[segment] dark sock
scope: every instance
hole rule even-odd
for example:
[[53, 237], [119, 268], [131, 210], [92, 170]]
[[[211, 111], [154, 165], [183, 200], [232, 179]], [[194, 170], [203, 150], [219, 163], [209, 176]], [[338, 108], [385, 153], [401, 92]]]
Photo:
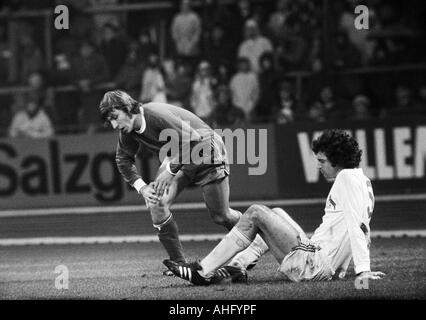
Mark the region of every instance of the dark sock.
[[185, 258], [183, 253], [183, 249], [181, 243], [179, 239], [178, 231], [178, 227], [172, 215], [165, 224], [160, 227], [157, 227], [158, 231], [158, 237], [160, 241], [166, 250], [169, 255], [170, 259], [176, 262], [185, 262]]

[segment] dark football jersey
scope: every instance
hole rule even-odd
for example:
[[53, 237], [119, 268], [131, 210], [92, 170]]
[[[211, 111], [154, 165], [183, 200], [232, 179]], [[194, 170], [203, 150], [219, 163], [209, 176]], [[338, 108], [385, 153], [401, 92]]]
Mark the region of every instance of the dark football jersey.
[[[142, 151], [148, 150], [158, 155], [162, 149], [170, 152], [166, 155], [171, 158], [171, 164], [170, 166], [173, 171], [178, 171], [183, 164], [190, 162], [190, 153], [194, 146], [203, 143], [209, 144], [214, 134], [213, 129], [208, 126], [205, 122], [192, 113], [182, 108], [168, 104], [162, 103], [148, 103], [143, 105], [141, 112], [143, 115], [146, 123], [146, 127], [142, 134], [135, 131], [128, 133], [120, 131], [116, 154], [116, 160], [119, 171], [127, 182], [133, 184], [140, 176], [135, 165], [135, 157], [140, 147]], [[166, 145], [171, 148], [163, 148]]]

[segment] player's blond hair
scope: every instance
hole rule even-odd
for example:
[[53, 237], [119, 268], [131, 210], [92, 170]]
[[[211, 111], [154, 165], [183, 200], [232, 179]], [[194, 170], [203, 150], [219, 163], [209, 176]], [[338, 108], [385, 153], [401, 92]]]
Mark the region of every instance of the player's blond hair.
[[109, 91], [104, 94], [103, 98], [100, 103], [99, 108], [101, 116], [104, 121], [108, 121], [108, 118], [114, 109], [118, 109], [124, 111], [127, 115], [136, 114], [140, 112], [139, 108], [143, 105], [134, 99], [127, 93], [123, 91], [119, 90], [112, 90], [114, 91]]

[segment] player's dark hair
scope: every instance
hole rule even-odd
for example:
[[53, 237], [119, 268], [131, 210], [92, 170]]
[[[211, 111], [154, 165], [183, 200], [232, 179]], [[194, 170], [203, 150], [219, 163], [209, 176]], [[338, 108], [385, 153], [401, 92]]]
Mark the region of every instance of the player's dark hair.
[[103, 98], [100, 103], [99, 108], [101, 115], [102, 120], [107, 124], [109, 123], [108, 119], [114, 109], [122, 110], [124, 112], [128, 115], [140, 113], [139, 107], [143, 104], [133, 99], [130, 95], [123, 91], [119, 90], [115, 90], [113, 91], [109, 91], [104, 94]]
[[343, 168], [357, 168], [361, 160], [362, 152], [359, 148], [358, 142], [345, 131], [339, 129], [325, 130], [322, 135], [317, 139], [313, 141], [312, 148], [313, 151], [316, 155], [320, 152], [324, 153], [333, 166], [339, 166]]

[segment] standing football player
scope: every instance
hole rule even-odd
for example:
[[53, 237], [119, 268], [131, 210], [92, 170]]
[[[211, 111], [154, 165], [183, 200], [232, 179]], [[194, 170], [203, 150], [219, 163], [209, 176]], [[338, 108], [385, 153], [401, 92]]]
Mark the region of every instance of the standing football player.
[[[158, 237], [172, 261], [179, 263], [186, 262], [178, 233], [178, 227], [170, 210], [170, 206], [181, 191], [190, 184], [195, 184], [201, 187], [206, 206], [214, 222], [225, 227], [230, 231], [240, 218], [241, 213], [229, 207], [229, 166], [225, 147], [221, 137], [214, 132], [209, 126], [194, 114], [182, 108], [163, 103], [149, 103], [143, 104], [135, 100], [125, 92], [118, 90], [106, 92], [99, 107], [103, 119], [115, 129], [119, 130], [119, 136], [116, 154], [116, 162], [119, 170], [126, 182], [130, 183], [145, 200], [150, 212], [153, 224], [158, 231]], [[147, 183], [142, 179], [135, 165], [135, 157], [140, 147], [158, 154], [162, 163], [158, 170], [155, 181]], [[240, 260], [252, 262], [257, 257], [269, 249], [259, 236], [251, 247], [242, 256]]]
[[374, 196], [371, 182], [359, 167], [362, 153], [355, 139], [342, 130], [327, 130], [314, 142], [312, 149], [316, 157], [318, 169], [326, 179], [334, 182], [327, 198], [322, 222], [309, 240], [299, 225], [281, 208], [271, 209], [262, 205], [252, 205], [242, 216], [238, 223], [210, 253], [200, 262], [177, 264], [167, 260], [166, 264], [176, 275], [197, 285], [207, 285], [227, 277], [246, 280], [246, 272], [242, 269], [231, 265], [221, 267], [238, 252], [248, 247], [258, 233], [262, 236], [280, 265], [279, 270], [294, 282], [330, 280], [334, 277], [343, 278], [352, 259], [354, 263], [355, 273], [361, 279], [380, 279], [385, 273], [370, 271], [370, 221], [374, 207]]

